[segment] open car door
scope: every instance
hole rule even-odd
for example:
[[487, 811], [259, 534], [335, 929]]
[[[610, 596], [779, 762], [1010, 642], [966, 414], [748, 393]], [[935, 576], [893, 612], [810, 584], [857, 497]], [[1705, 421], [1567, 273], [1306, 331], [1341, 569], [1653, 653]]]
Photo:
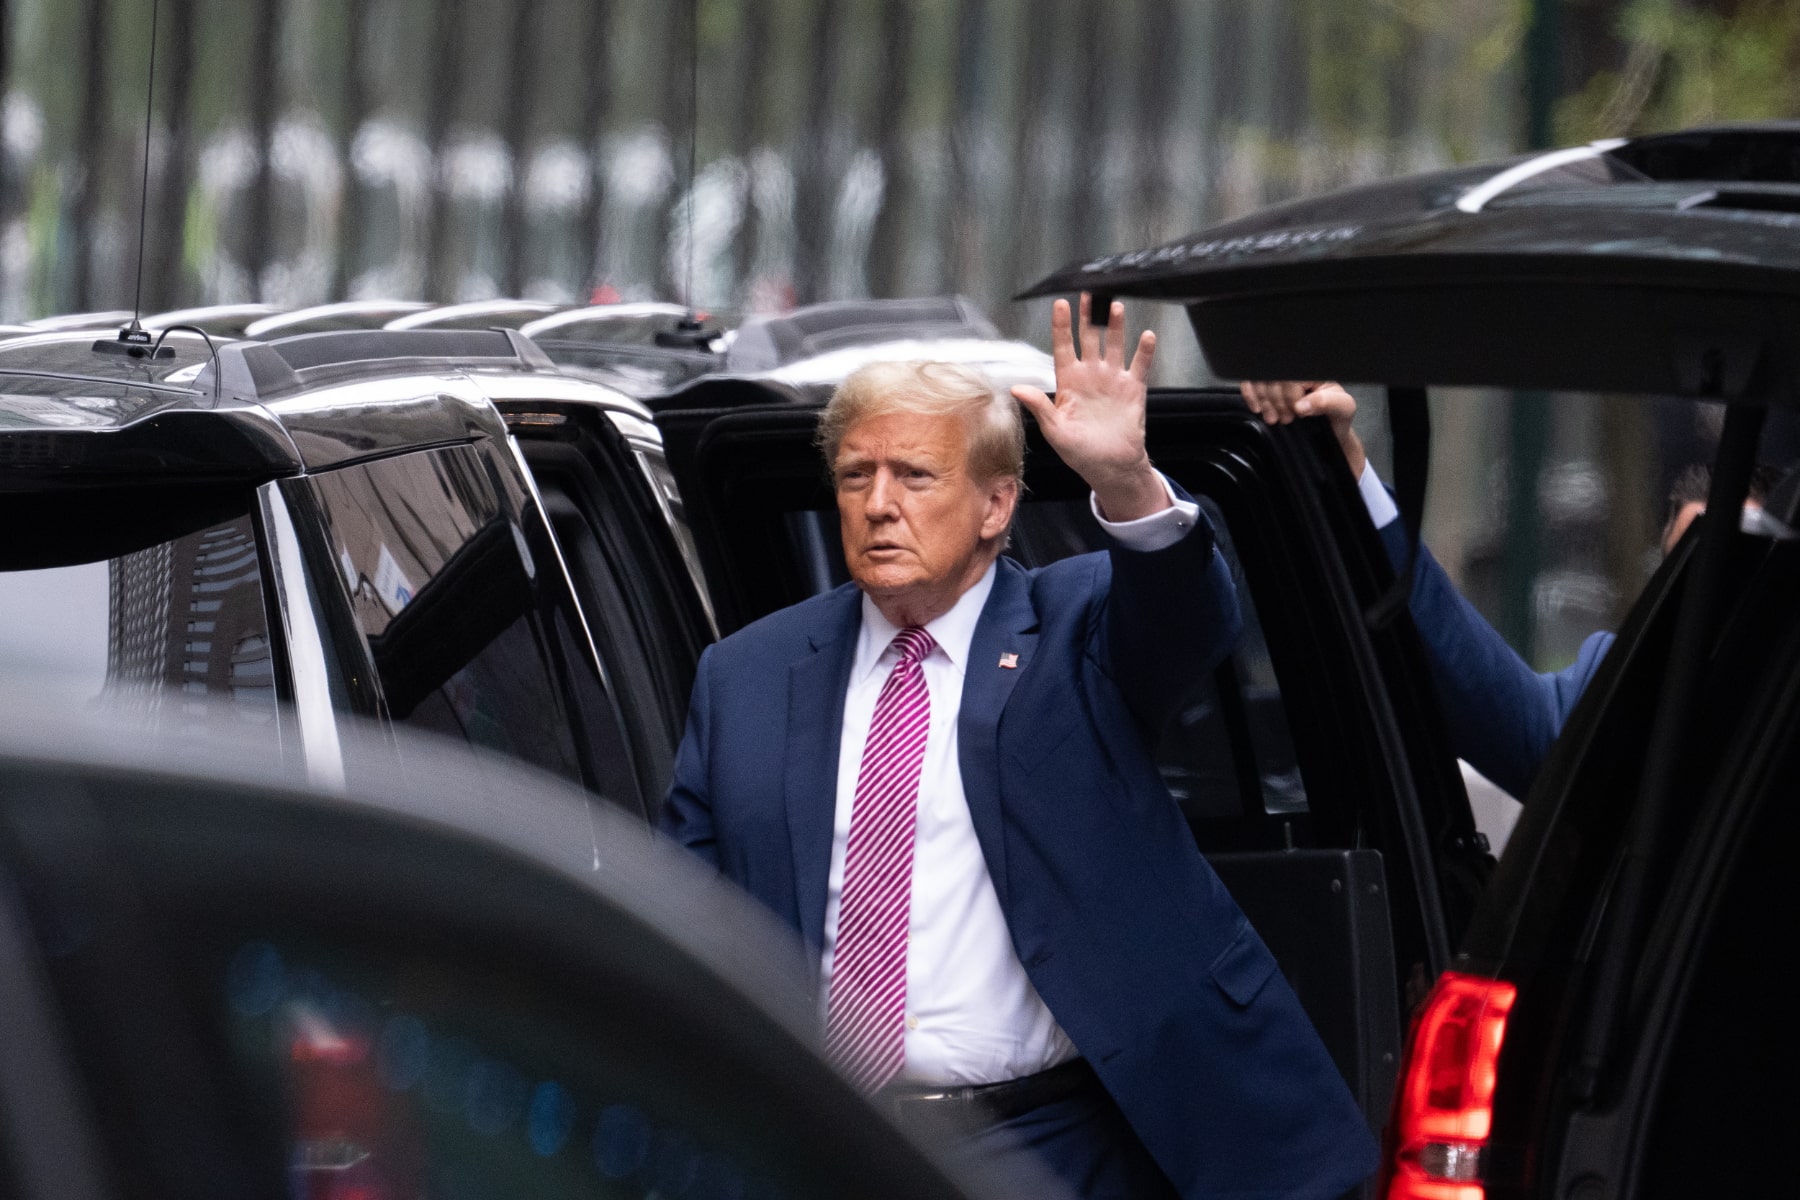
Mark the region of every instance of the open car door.
[[[1792, 827], [1797, 484], [1794, 473], [1767, 493], [1755, 521], [1744, 512], [1768, 417], [1800, 408], [1800, 168], [1800, 125], [1769, 121], [1608, 140], [1501, 163], [1466, 165], [1287, 202], [1166, 244], [1069, 264], [1023, 294], [1154, 297], [1183, 303], [1210, 366], [1229, 378], [1382, 382], [1417, 415], [1427, 386], [1471, 386], [1686, 399], [1723, 410], [1703, 517], [1642, 592], [1538, 771], [1503, 860], [1412, 1031], [1390, 1126], [1381, 1188], [1385, 1197], [1756, 1195], [1789, 1191], [1791, 1167], [1760, 1150], [1786, 1133], [1788, 1020], [1762, 967], [1784, 961], [1795, 928], [1783, 848]], [[1504, 702], [1487, 719], [1518, 719]]]
[[[1167, 783], [1201, 848], [1270, 946], [1377, 1130], [1385, 1119], [1398, 1059], [1404, 1010], [1448, 961], [1490, 860], [1476, 835], [1461, 779], [1430, 702], [1422, 654], [1405, 619], [1378, 633], [1366, 630], [1363, 613], [1385, 589], [1392, 570], [1334, 442], [1313, 424], [1271, 429], [1249, 414], [1235, 392], [1159, 390], [1152, 395], [1147, 439], [1159, 467], [1193, 494], [1209, 514], [1238, 586], [1246, 624], [1237, 645], [1161, 738], [1158, 756]], [[749, 379], [712, 379], [695, 384], [658, 415], [724, 633], [846, 580], [834, 500], [812, 440], [823, 391]], [[1027, 488], [1008, 553], [1032, 568], [1105, 546], [1081, 480], [1060, 462], [1028, 420]]]

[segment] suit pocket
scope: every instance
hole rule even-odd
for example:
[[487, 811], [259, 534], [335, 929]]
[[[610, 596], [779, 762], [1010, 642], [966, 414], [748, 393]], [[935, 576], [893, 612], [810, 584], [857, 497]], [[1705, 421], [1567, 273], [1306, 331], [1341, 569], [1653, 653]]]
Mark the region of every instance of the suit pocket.
[[1240, 1008], [1249, 1006], [1278, 969], [1276, 962], [1247, 921], [1242, 924], [1234, 937], [1212, 962], [1209, 971], [1215, 983], [1230, 1001]]

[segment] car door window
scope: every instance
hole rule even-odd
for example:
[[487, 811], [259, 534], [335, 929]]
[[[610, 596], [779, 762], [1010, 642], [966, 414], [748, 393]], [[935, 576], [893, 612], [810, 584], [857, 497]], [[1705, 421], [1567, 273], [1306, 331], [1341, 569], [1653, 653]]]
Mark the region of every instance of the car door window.
[[307, 482], [321, 516], [330, 568], [342, 578], [357, 628], [365, 641], [389, 719], [507, 754], [589, 785], [628, 807], [641, 803], [618, 712], [598, 675], [547, 536], [515, 496], [507, 496], [474, 447], [462, 446], [400, 456], [318, 475]]
[[52, 493], [8, 498], [0, 508], [10, 532], [0, 547], [0, 660], [11, 678], [25, 678], [78, 704], [102, 704], [114, 719], [170, 734], [222, 720], [274, 745], [279, 739], [277, 657], [271, 637], [261, 552], [248, 492], [172, 488], [159, 492], [104, 489], [85, 494]]
[[685, 533], [678, 511], [665, 512], [657, 503], [636, 460], [615, 435], [581, 425], [568, 441], [523, 436], [518, 440], [600, 654], [618, 693], [634, 697], [622, 714], [636, 754], [644, 794], [656, 801], [666, 790], [699, 655], [709, 635], [700, 599], [672, 533]]

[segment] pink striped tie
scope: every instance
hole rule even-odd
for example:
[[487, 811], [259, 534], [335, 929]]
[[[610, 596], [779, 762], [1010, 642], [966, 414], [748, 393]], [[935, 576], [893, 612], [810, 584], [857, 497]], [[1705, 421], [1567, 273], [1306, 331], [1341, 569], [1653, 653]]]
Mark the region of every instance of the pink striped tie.
[[829, 993], [826, 1049], [855, 1084], [871, 1093], [893, 1078], [903, 1066], [907, 949], [918, 792], [929, 727], [930, 699], [920, 660], [936, 646], [923, 627], [903, 628], [891, 644], [902, 653], [879, 695], [865, 745], [852, 808]]

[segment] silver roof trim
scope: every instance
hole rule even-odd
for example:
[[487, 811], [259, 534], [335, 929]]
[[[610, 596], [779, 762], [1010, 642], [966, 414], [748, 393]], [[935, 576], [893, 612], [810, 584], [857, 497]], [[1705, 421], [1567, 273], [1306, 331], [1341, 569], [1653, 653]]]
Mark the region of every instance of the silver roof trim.
[[547, 314], [563, 307], [553, 302], [516, 299], [495, 299], [438, 306], [411, 313], [388, 322], [383, 328], [390, 330], [401, 330], [433, 327], [444, 321], [479, 317], [485, 314], [518, 314], [522, 312], [538, 311]]
[[1595, 159], [1625, 144], [1625, 139], [1606, 139], [1585, 145], [1547, 153], [1510, 167], [1470, 190], [1457, 200], [1455, 207], [1466, 214], [1478, 213], [1496, 197], [1529, 179], [1548, 171], [1571, 163]]
[[564, 326], [611, 319], [627, 320], [659, 316], [679, 318], [689, 315], [690, 310], [683, 306], [666, 302], [650, 301], [596, 305], [556, 312], [521, 326], [520, 332], [532, 337], [553, 333]]
[[433, 307], [426, 302], [395, 300], [353, 300], [317, 305], [273, 314], [248, 326], [244, 335], [249, 338], [260, 338], [292, 326], [323, 318], [330, 318], [377, 312], [417, 312]]

